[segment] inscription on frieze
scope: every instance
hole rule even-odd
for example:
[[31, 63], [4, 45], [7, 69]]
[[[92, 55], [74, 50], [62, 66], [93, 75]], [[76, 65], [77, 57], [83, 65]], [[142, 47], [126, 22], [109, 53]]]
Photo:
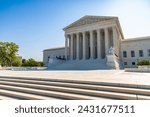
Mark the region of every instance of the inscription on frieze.
[[94, 23], [103, 21], [108, 20], [110, 20], [114, 18], [115, 17], [107, 17], [99, 16], [101, 17], [93, 16], [86, 16], [77, 21], [71, 24], [65, 28], [63, 29], [66, 29], [76, 27], [85, 25]]
[[75, 27], [83, 25], [90, 24], [102, 21], [109, 20], [111, 18], [84, 18], [86, 19], [81, 19], [81, 20], [73, 24], [71, 27]]

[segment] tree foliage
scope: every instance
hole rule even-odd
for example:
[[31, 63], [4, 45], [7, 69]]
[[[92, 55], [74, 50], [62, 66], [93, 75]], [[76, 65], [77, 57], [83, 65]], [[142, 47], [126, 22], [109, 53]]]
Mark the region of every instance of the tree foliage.
[[19, 46], [16, 44], [12, 42], [0, 42], [0, 62], [2, 66], [12, 66], [13, 62], [16, 60], [17, 56], [16, 55], [19, 49]]
[[12, 42], [0, 42], [0, 64], [1, 66], [5, 66], [9, 67], [14, 66], [19, 67], [17, 66], [32, 67], [39, 67], [43, 66], [43, 62], [40, 62], [36, 61], [32, 58], [28, 59], [29, 60], [23, 59], [21, 60], [17, 55], [18, 49], [19, 51], [19, 46], [16, 44]]
[[12, 66], [16, 67], [20, 67], [22, 64], [22, 60], [18, 57], [16, 57], [16, 60], [15, 58], [12, 64]]
[[29, 60], [23, 59], [22, 62], [22, 66], [27, 67], [39, 67], [43, 66], [43, 62], [40, 62], [36, 61], [32, 58], [28, 59]]

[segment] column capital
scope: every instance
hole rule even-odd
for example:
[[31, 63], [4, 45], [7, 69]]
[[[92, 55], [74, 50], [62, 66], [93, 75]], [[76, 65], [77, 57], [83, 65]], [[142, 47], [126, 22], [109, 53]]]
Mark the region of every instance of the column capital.
[[68, 33], [70, 34], [65, 34], [65, 37], [71, 37], [73, 33]]
[[96, 31], [100, 31], [102, 29], [96, 29]]
[[76, 34], [76, 36], [79, 36], [80, 33], [79, 32], [74, 34]]
[[116, 26], [112, 26], [112, 29], [116, 29]]
[[75, 33], [71, 33], [70, 36], [72, 38], [74, 34]]
[[64, 35], [66, 39], [68, 36], [69, 35], [65, 33]]
[[89, 30], [90, 33], [93, 33], [93, 30]]
[[107, 27], [103, 29], [105, 30], [103, 31], [108, 31], [108, 27]]
[[103, 29], [98, 29], [95, 31], [99, 34], [101, 33], [99, 32]]
[[84, 34], [87, 33], [85, 32], [87, 31], [84, 31], [80, 33]]

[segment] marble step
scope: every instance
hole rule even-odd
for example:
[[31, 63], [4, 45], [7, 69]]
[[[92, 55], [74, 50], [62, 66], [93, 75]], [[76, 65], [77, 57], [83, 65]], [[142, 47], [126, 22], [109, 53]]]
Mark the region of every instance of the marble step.
[[[14, 86], [16, 83], [16, 86], [23, 86], [23, 85], [29, 87], [31, 87], [35, 85], [35, 86], [37, 85], [45, 85], [45, 87], [48, 86], [56, 86], [60, 88], [62, 87], [75, 88], [82, 89], [86, 89], [100, 91], [106, 91], [115, 92], [126, 93], [140, 95], [146, 95], [150, 96], [150, 90], [146, 89], [132, 88], [123, 87], [113, 86], [106, 86], [94, 85], [84, 84], [70, 83], [54, 82], [38, 81], [24, 80], [20, 79], [22, 80], [6, 79], [1, 79], [0, 84], [7, 84], [5, 85], [10, 84], [11, 86], [12, 82]], [[41, 87], [39, 86], [36, 88]], [[20, 85], [19, 84], [20, 82]]]
[[139, 95], [137, 96], [138, 100], [150, 100], [150, 96], [147, 96]]
[[15, 99], [30, 100], [39, 100], [48, 99], [46, 100], [57, 99], [55, 98], [49, 97], [37, 95], [31, 93], [31, 94], [21, 92], [17, 92], [13, 90], [9, 90], [0, 88], [0, 98], [3, 97], [2, 99]]
[[[34, 91], [31, 92], [38, 90], [45, 91], [49, 92], [47, 91], [54, 91], [66, 93], [75, 94], [86, 95], [91, 96], [102, 97], [106, 98], [121, 99], [129, 99], [136, 100], [137, 98], [137, 96], [133, 94], [120, 93], [116, 92], [106, 91], [88, 90], [86, 89], [70, 88], [63, 87], [53, 86], [43, 86], [39, 85], [27, 84], [18, 83], [14, 84], [7, 83], [7, 86], [6, 84], [4, 85], [0, 85], [0, 88], [2, 88], [6, 86], [6, 88], [10, 86], [11, 87], [19, 88], [19, 89], [24, 88], [30, 89]], [[17, 90], [18, 92], [18, 88]]]
[[102, 86], [111, 86], [120, 87], [135, 88], [139, 88], [150, 89], [150, 85], [148, 86], [141, 85], [140, 87], [140, 85], [138, 86], [135, 84], [124, 84], [120, 83], [104, 82], [86, 81], [80, 80], [76, 80], [60, 79], [55, 79], [43, 78], [39, 78], [23, 77], [13, 77], [9, 76], [7, 77], [3, 76], [5, 77], [0, 77], [1, 82], [2, 81], [4, 80], [11, 81], [9, 80], [16, 82], [14, 81], [18, 82], [27, 81], [34, 83], [32, 82], [43, 82], [41, 81], [46, 82], [50, 83], [49, 82], [64, 83], [79, 84], [95, 85]]
[[[22, 97], [20, 93], [23, 93], [29, 95], [27, 94], [31, 94], [41, 96], [52, 97], [57, 99], [61, 99], [74, 100], [88, 100], [92, 99], [93, 100], [108, 99], [110, 98], [106, 98], [100, 97], [92, 96], [77, 94], [67, 93], [55, 91], [50, 91], [38, 89], [27, 88], [23, 87], [12, 86], [4, 85], [0, 85], [0, 90], [1, 88], [3, 90], [2, 94], [6, 95], [10, 95], [8, 96], [12, 95], [11, 91], [12, 92], [14, 92], [13, 95], [14, 96], [15, 96], [19, 94], [23, 99], [25, 97]], [[7, 94], [3, 93], [5, 91], [10, 91], [10, 93]], [[31, 99], [36, 98], [36, 96], [32, 96], [31, 95]], [[29, 99], [30, 99], [30, 98], [26, 98]]]
[[[35, 97], [35, 99], [37, 99], [37, 95], [40, 96], [49, 97], [47, 98], [52, 97], [49, 99], [146, 99], [150, 99], [150, 90], [143, 88], [131, 87], [128, 83], [127, 85], [123, 84], [122, 86], [120, 85], [108, 83], [95, 84], [84, 81], [80, 82], [79, 81], [59, 80], [54, 79], [48, 80], [50, 79], [29, 78], [15, 78], [11, 77], [3, 78], [1, 76], [0, 81], [0, 88], [4, 90], [11, 91], [15, 91], [21, 93], [26, 93], [36, 95]], [[48, 99], [46, 98], [40, 98], [43, 99]], [[9, 97], [11, 95], [8, 95], [8, 99]], [[4, 97], [6, 94], [5, 92], [5, 94]], [[28, 98], [31, 99], [33, 98]], [[43, 94], [44, 92], [44, 96]]]
[[6, 96], [0, 95], [0, 100], [16, 100], [16, 98]]

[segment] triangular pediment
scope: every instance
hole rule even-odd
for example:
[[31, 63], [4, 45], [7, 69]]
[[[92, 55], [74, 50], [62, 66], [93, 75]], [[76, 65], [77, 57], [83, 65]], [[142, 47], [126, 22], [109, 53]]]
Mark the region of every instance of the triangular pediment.
[[85, 25], [94, 23], [99, 22], [110, 20], [116, 18], [116, 17], [102, 16], [85, 16], [76, 21], [64, 28], [65, 31], [66, 29], [76, 27]]

